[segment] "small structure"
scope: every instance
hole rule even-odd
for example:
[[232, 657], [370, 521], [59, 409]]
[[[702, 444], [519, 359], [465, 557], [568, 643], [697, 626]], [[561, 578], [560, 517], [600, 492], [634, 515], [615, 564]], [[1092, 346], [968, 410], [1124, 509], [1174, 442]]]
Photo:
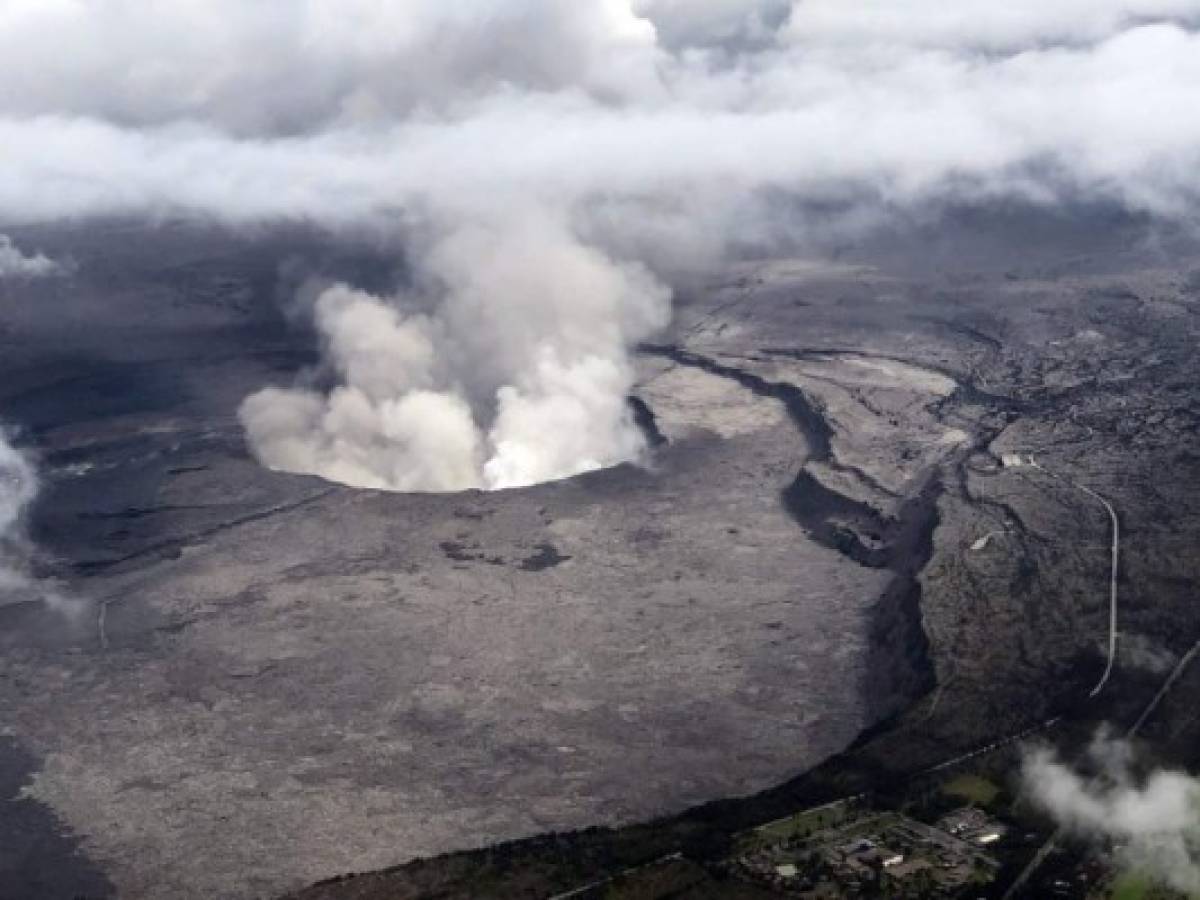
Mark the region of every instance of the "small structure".
[[860, 897], [877, 894], [880, 889], [889, 895], [948, 900], [979, 882], [990, 880], [999, 866], [981, 847], [1002, 835], [1004, 826], [978, 807], [965, 806], [952, 812], [936, 828], [894, 811], [871, 811], [848, 822], [840, 821], [802, 837], [791, 834], [774, 836], [731, 861], [737, 874], [767, 884], [777, 892], [813, 897]]
[[1007, 832], [1007, 827], [991, 818], [985, 811], [973, 806], [968, 806], [953, 811], [940, 818], [936, 824], [937, 828], [962, 840], [983, 846], [994, 843], [1003, 838]]
[[859, 856], [863, 854], [867, 853], [875, 848], [874, 842], [865, 838], [860, 838], [839, 847], [838, 849], [842, 856], [846, 858]]

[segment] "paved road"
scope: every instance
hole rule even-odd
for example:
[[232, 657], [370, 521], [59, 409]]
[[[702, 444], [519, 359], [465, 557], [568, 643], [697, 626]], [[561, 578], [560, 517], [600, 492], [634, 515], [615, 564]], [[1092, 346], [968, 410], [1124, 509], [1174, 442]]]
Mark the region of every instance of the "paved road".
[[1200, 651], [1200, 640], [1198, 640], [1179, 661], [1165, 681], [1159, 691], [1147, 706], [1129, 731], [1127, 736], [1132, 737], [1137, 734], [1179, 678], [1191, 663]]
[[1110, 678], [1115, 664], [1117, 645], [1119, 554], [1120, 534], [1120, 524], [1116, 510], [1108, 500], [1089, 487], [1046, 469], [1029, 456], [1027, 465], [1052, 477], [1061, 480], [1091, 497], [1103, 505], [1109, 516], [1112, 525], [1111, 544], [1109, 632], [1107, 659], [1106, 666], [1099, 680], [1088, 696], [1096, 697], [1105, 686]]
[[[1119, 520], [1115, 509], [1108, 500], [1092, 489], [1044, 468], [1030, 456], [1021, 463], [1065, 482], [1100, 502], [1106, 510], [1112, 524], [1108, 658], [1106, 667], [1100, 679], [1089, 695], [1093, 697], [1100, 693], [1111, 676], [1115, 664], [1117, 635], [1119, 544], [1120, 539]], [[916, 777], [924, 776], [996, 750], [1025, 738], [1056, 723], [1060, 717], [1055, 717], [1017, 733], [941, 762], [917, 773]], [[600, 887], [625, 874], [659, 864], [679, 855], [672, 854], [650, 862], [598, 880], [553, 897], [548, 900], [568, 900]], [[1006, 893], [1005, 898], [1011, 897], [1040, 866], [1055, 847], [1060, 834], [1056, 831]], [[861, 794], [835, 800], [813, 810], [835, 807], [863, 798]], [[972, 545], [972, 550], [983, 550], [993, 536], [1003, 532], [990, 532]], [[798, 815], [801, 811], [757, 827], [765, 828]], [[1184, 659], [1188, 662], [1200, 649], [1199, 641]], [[1161, 696], [1154, 700], [1143, 716], [1148, 715]], [[1164, 694], [1173, 682], [1169, 680], [1160, 693]]]
[[1108, 654], [1106, 667], [1100, 679], [1088, 696], [1094, 697], [1099, 694], [1111, 676], [1115, 662], [1117, 645], [1118, 584], [1120, 527], [1118, 515], [1110, 502], [1093, 490], [1083, 485], [1072, 482], [1075, 487], [1097, 500], [1104, 506], [1110, 517], [1112, 528], [1110, 579], [1110, 612]]

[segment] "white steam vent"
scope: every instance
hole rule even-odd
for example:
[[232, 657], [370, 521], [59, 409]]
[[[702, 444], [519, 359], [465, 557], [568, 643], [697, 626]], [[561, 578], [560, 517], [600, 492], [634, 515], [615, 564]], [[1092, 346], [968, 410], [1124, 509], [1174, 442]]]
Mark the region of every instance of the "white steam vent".
[[239, 413], [254, 453], [269, 468], [314, 475], [353, 486], [401, 491], [443, 491], [510, 488], [556, 479], [637, 458], [644, 441], [625, 400], [634, 381], [627, 348], [667, 323], [670, 293], [640, 265], [619, 263], [580, 242], [553, 216], [527, 213], [454, 226], [424, 252], [416, 282], [425, 286], [419, 295], [379, 297], [339, 285], [328, 288], [316, 300], [315, 317], [327, 365], [339, 383], [329, 392], [300, 387], [263, 389], [245, 400]]
[[26, 582], [14, 557], [13, 546], [19, 539], [18, 531], [23, 514], [37, 493], [37, 480], [35, 471], [27, 458], [8, 441], [5, 431], [0, 426], [0, 596], [7, 590], [23, 586]]

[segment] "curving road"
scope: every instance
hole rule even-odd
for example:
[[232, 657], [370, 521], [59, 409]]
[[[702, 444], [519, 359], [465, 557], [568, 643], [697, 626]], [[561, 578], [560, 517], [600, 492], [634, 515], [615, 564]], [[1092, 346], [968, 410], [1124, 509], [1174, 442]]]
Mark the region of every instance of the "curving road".
[[1107, 664], [1100, 679], [1088, 696], [1094, 697], [1099, 694], [1111, 676], [1115, 661], [1117, 645], [1118, 583], [1119, 555], [1119, 518], [1112, 504], [1095, 491], [1081, 484], [1070, 482], [1077, 488], [1100, 502], [1109, 514], [1112, 526], [1111, 560], [1110, 573], [1110, 627]]
[[1120, 536], [1120, 527], [1118, 515], [1112, 504], [1096, 491], [1084, 485], [1045, 469], [1030, 456], [1027, 461], [1028, 466], [1067, 483], [1101, 503], [1108, 514], [1112, 525], [1110, 579], [1109, 635], [1106, 666], [1098, 682], [1089, 694], [1089, 698], [1097, 696], [1105, 686], [1111, 675], [1115, 664], [1117, 645], [1119, 548]]

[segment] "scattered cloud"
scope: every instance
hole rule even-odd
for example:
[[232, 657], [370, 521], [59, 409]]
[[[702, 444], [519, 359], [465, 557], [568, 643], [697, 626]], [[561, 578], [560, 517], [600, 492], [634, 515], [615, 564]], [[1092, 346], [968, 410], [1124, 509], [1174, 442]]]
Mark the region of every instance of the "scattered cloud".
[[1043, 748], [1028, 754], [1023, 767], [1023, 783], [1028, 797], [1074, 836], [1112, 844], [1122, 865], [1148, 873], [1174, 888], [1189, 895], [1200, 893], [1200, 781], [1184, 772], [1159, 769], [1140, 778], [1136, 773], [1134, 750], [1130, 742], [1113, 737], [1106, 731], [1099, 731], [1088, 750], [1086, 765], [1096, 774], [1086, 775], [1060, 760], [1053, 751]]
[[15, 246], [8, 236], [0, 234], [0, 279], [32, 279], [62, 274], [66, 270], [63, 265], [39, 253], [28, 255]]

